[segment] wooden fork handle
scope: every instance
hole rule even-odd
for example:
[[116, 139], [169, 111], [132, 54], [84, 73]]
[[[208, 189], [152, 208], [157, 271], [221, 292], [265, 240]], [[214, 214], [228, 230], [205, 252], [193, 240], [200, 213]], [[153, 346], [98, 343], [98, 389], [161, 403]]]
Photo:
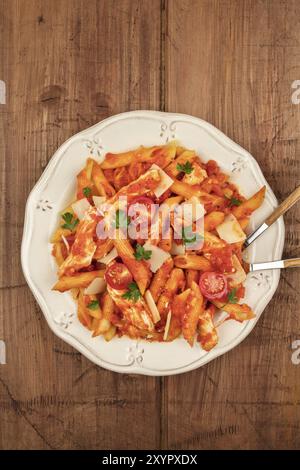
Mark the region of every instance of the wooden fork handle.
[[287, 259], [283, 261], [284, 263], [284, 268], [296, 267], [300, 267], [300, 258], [297, 258], [293, 259]]
[[269, 226], [271, 225], [281, 216], [297, 202], [300, 198], [300, 186], [298, 186], [284, 201], [280, 204], [266, 220], [265, 223]]

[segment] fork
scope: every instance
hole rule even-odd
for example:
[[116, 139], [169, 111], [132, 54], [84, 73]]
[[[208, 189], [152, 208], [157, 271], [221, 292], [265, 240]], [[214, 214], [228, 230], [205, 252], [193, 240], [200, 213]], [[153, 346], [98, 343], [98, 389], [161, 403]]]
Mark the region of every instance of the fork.
[[250, 272], [265, 270], [270, 269], [282, 269], [294, 267], [300, 267], [300, 258], [292, 258], [294, 259], [277, 260], [268, 262], [256, 263], [246, 263], [249, 271]]
[[[245, 249], [252, 243], [272, 225], [278, 218], [286, 213], [300, 198], [300, 186], [298, 186], [271, 214], [258, 228], [247, 237], [244, 243]], [[279, 266], [280, 268], [285, 267], [291, 267], [289, 266]], [[291, 261], [295, 261], [293, 260], [286, 260], [281, 262]], [[274, 261], [274, 263], [278, 263], [280, 261]], [[268, 268], [260, 268], [263, 269], [270, 269]], [[275, 267], [277, 266], [272, 266]]]

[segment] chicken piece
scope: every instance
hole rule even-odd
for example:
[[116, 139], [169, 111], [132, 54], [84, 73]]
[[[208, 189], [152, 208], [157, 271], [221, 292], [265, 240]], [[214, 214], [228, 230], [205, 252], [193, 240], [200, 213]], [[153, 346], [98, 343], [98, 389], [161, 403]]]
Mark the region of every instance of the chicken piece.
[[96, 226], [99, 219], [97, 215], [97, 208], [91, 207], [80, 222], [76, 233], [75, 240], [71, 248], [69, 255], [61, 265], [58, 272], [60, 277], [64, 275], [70, 275], [79, 270], [90, 265], [96, 248], [96, 244], [94, 240], [94, 236], [96, 231]]
[[145, 330], [151, 333], [154, 329], [154, 325], [151, 313], [147, 305], [142, 297], [135, 301], [131, 299], [124, 298], [123, 296], [126, 292], [126, 289], [115, 289], [107, 285], [107, 289], [111, 297], [117, 306], [121, 311], [125, 319], [134, 326], [141, 330]]
[[201, 167], [198, 163], [194, 162], [192, 166], [194, 170], [190, 172], [192, 173], [186, 173], [183, 178], [182, 181], [191, 185], [197, 185], [203, 182], [206, 177], [207, 179], [207, 174], [206, 170]]

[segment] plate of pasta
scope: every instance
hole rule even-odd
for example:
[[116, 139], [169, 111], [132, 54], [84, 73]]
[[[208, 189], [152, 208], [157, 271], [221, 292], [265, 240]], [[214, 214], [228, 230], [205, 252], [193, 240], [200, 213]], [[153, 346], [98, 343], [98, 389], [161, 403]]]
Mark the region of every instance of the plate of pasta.
[[24, 275], [50, 326], [57, 335], [98, 365], [119, 372], [153, 375], [171, 375], [195, 369], [235, 347], [249, 334], [276, 290], [279, 279], [279, 271], [247, 273], [248, 262], [280, 259], [284, 241], [284, 226], [281, 218], [250, 247], [245, 250], [245, 238], [276, 208], [277, 202], [257, 163], [251, 155], [210, 124], [200, 119], [186, 115], [148, 111], [135, 111], [111, 117], [72, 137], [57, 150], [27, 200], [22, 247], [22, 264]]

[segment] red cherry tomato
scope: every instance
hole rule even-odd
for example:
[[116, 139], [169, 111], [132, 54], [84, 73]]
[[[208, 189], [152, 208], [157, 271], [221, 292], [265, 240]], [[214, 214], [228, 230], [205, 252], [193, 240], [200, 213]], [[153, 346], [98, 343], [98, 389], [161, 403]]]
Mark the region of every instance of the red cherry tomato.
[[215, 272], [205, 272], [201, 274], [199, 281], [199, 285], [201, 292], [203, 296], [210, 300], [215, 300], [224, 298], [228, 291], [228, 286], [226, 277], [223, 274]]
[[118, 262], [112, 262], [107, 268], [105, 274], [106, 283], [107, 282], [111, 288], [119, 290], [126, 289], [133, 280], [133, 278], [127, 267], [123, 264]]

